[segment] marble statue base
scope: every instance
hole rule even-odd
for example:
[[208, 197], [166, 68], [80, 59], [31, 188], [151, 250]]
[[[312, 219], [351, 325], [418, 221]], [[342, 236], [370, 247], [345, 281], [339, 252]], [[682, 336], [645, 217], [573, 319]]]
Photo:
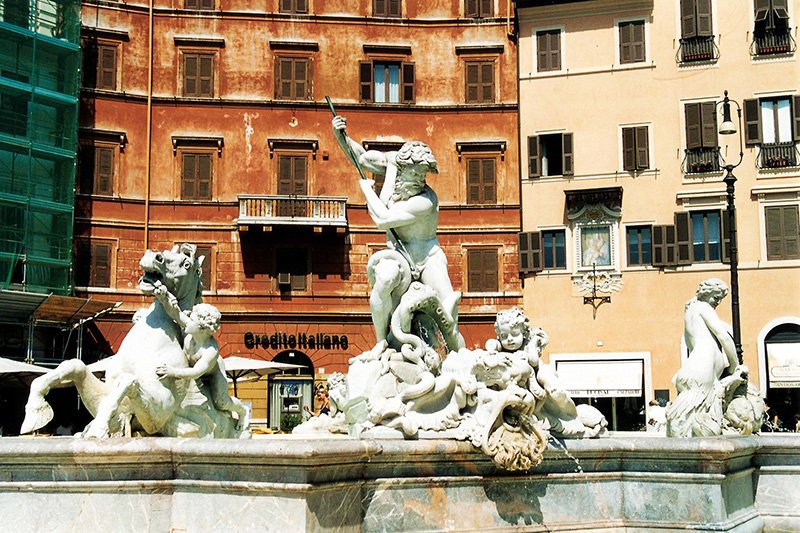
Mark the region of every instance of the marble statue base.
[[86, 440], [66, 438], [0, 437], [0, 529], [18, 532], [61, 531], [345, 531], [424, 531], [527, 530], [676, 531], [680, 530], [747, 531], [800, 530], [800, 437], [792, 435], [671, 439], [636, 434], [613, 434], [608, 438], [566, 441], [563, 448], [550, 442], [540, 466], [527, 473], [508, 473], [469, 443], [449, 440], [362, 440], [346, 437], [271, 436], [248, 441], [157, 438]]

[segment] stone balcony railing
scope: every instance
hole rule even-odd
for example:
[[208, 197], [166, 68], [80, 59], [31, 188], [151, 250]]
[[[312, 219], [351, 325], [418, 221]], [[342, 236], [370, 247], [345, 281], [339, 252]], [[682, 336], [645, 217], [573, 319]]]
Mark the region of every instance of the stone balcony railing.
[[265, 225], [335, 226], [340, 227], [347, 227], [346, 210], [347, 197], [325, 197], [298, 195], [240, 195], [238, 225]]

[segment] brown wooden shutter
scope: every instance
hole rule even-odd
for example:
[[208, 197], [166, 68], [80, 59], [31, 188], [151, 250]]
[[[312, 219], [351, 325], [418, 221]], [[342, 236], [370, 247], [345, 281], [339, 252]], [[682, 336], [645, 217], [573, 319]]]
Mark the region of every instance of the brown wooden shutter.
[[722, 251], [722, 262], [728, 264], [730, 263], [730, 253], [731, 249], [730, 232], [730, 221], [729, 212], [725, 209], [721, 209], [721, 229]]
[[478, 7], [479, 9], [479, 4], [478, 0], [465, 0], [465, 17], [472, 18], [477, 18], [479, 15]]
[[549, 48], [549, 38], [547, 32], [537, 32], [537, 70], [539, 72], [552, 70], [549, 64], [550, 59]]
[[744, 126], [745, 130], [744, 133], [745, 143], [749, 145], [762, 143], [761, 142], [760, 104], [758, 99], [744, 99], [743, 104]]
[[692, 38], [697, 36], [697, 24], [696, 17], [695, 0], [680, 0], [681, 12], [681, 36], [685, 39]]
[[479, 16], [484, 17], [493, 17], [493, 10], [494, 0], [480, 0], [480, 11]]
[[360, 101], [367, 102], [371, 102], [373, 99], [373, 66], [371, 61], [362, 61], [359, 64], [360, 92], [359, 90]]
[[308, 7], [307, 0], [296, 0], [296, 4], [295, 11], [297, 13], [303, 13], [303, 14], [308, 12]]
[[292, 161], [289, 156], [280, 155], [278, 162], [278, 182], [277, 195], [286, 196], [292, 194], [292, 186], [293, 176]]
[[182, 199], [196, 199], [196, 169], [197, 163], [195, 154], [183, 154], [182, 160], [183, 164], [181, 195]]
[[213, 65], [214, 59], [212, 55], [204, 54], [199, 56], [198, 62], [199, 64], [199, 96], [212, 97], [214, 94]]
[[387, 2], [388, 11], [387, 15], [393, 17], [401, 17], [401, 0], [386, 0]]
[[208, 245], [197, 245], [195, 255], [197, 258], [201, 257], [205, 257], [201, 269], [201, 275], [200, 279], [204, 290], [211, 290], [211, 278], [212, 260], [213, 248]]
[[212, 163], [212, 156], [209, 154], [197, 154], [196, 158], [197, 164], [197, 199], [211, 199]]
[[554, 31], [549, 33], [549, 52], [550, 56], [549, 61], [550, 70], [561, 70], [560, 37], [560, 31]]
[[519, 267], [521, 273], [534, 273], [543, 271], [543, 254], [541, 233], [537, 232], [522, 232], [518, 234], [519, 252]]
[[110, 287], [110, 258], [111, 249], [109, 244], [94, 243], [92, 247], [91, 272], [91, 285], [95, 287]]
[[468, 290], [471, 292], [496, 292], [498, 289], [498, 267], [497, 252], [494, 248], [489, 250], [468, 250]]
[[692, 239], [690, 213], [686, 212], [679, 212], [675, 214], [675, 244], [677, 248], [677, 264], [682, 265], [687, 265], [693, 263], [693, 243]]
[[478, 63], [471, 62], [466, 64], [466, 73], [465, 78], [466, 84], [465, 91], [467, 103], [473, 103], [478, 102], [479, 90], [479, 81], [480, 72]]
[[98, 64], [97, 87], [103, 89], [116, 90], [116, 73], [117, 47], [113, 46], [100, 46], [98, 52]]
[[387, 0], [374, 0], [373, 9], [373, 16], [387, 16]]
[[686, 135], [687, 149], [693, 149], [702, 147], [702, 139], [701, 112], [700, 103], [687, 103], [685, 106], [685, 119]]
[[702, 127], [702, 146], [706, 148], [714, 148], [718, 146], [718, 136], [717, 125], [716, 106], [716, 102], [702, 102], [701, 105]]
[[666, 244], [666, 235], [668, 226], [660, 225], [654, 225], [652, 228], [652, 246], [653, 252], [652, 261], [652, 265], [662, 267], [668, 265], [667, 261]]
[[293, 59], [294, 67], [294, 92], [293, 97], [297, 99], [304, 99], [307, 95], [307, 61], [303, 59]]
[[482, 279], [481, 271], [482, 263], [481, 250], [468, 250], [468, 263], [467, 267], [468, 273], [468, 291], [473, 292], [480, 292], [482, 289], [481, 283]]
[[405, 62], [402, 65], [402, 103], [415, 103], [415, 63]]
[[754, 0], [754, 6], [755, 14], [754, 21], [759, 22], [765, 20], [767, 17], [771, 7], [771, 0]]
[[184, 54], [184, 96], [197, 96], [198, 92], [198, 56], [195, 54]]
[[113, 190], [114, 149], [105, 147], [95, 148], [95, 163], [94, 167], [95, 171], [93, 192], [97, 194], [112, 194]]
[[481, 160], [477, 159], [469, 159], [467, 162], [467, 199], [468, 203], [480, 203], [481, 175]]
[[280, 12], [285, 13], [291, 13], [293, 10], [293, 5], [294, 1], [292, 0], [280, 0], [279, 9]]
[[713, 35], [712, 12], [711, 0], [695, 0], [696, 3], [697, 15], [696, 23], [697, 27], [697, 35], [701, 37], [709, 37]]
[[481, 164], [482, 170], [482, 191], [483, 201], [486, 203], [496, 203], [496, 172], [495, 159], [491, 158], [482, 160]]
[[784, 247], [784, 254], [787, 259], [800, 259], [800, 215], [798, 205], [792, 206], [784, 206], [782, 220], [783, 225]]
[[644, 62], [646, 58], [645, 55], [645, 26], [644, 21], [638, 21], [633, 23], [632, 24], [632, 58], [633, 62]]
[[649, 168], [649, 145], [648, 130], [647, 126], [640, 126], [635, 128], [636, 162], [636, 169], [641, 170]]
[[529, 178], [536, 178], [540, 177], [541, 169], [540, 171], [538, 142], [538, 136], [528, 136], [528, 151], [529, 173]]
[[779, 260], [784, 259], [783, 248], [782, 208], [783, 207], [767, 207], [765, 210], [767, 253], [767, 260]]
[[777, 260], [796, 259], [800, 258], [800, 225], [798, 221], [798, 206], [786, 206], [766, 207], [765, 212], [766, 224], [767, 260]]
[[498, 270], [498, 260], [497, 249], [482, 250], [483, 276], [483, 290], [487, 292], [497, 292], [499, 288]]
[[313, 81], [314, 63], [312, 59], [302, 60], [305, 64], [306, 84], [305, 83], [306, 92], [302, 95], [298, 95], [299, 98], [304, 98], [309, 100], [313, 100]]
[[283, 58], [276, 58], [275, 63], [275, 90], [276, 98], [291, 98], [291, 72], [292, 68], [291, 64], [291, 60]]
[[800, 141], [800, 96], [796, 95], [792, 97], [792, 107], [793, 125], [794, 141]]
[[633, 40], [633, 25], [629, 23], [621, 23], [619, 26], [619, 51], [620, 63], [624, 64], [633, 62], [633, 54], [632, 50]]
[[481, 78], [481, 90], [479, 98], [481, 102], [486, 103], [494, 102], [494, 63], [490, 62], [487, 62], [480, 64]]
[[307, 156], [292, 157], [293, 166], [292, 177], [292, 194], [299, 195], [303, 195], [307, 194]]
[[562, 136], [562, 169], [563, 175], [572, 175], [574, 172], [573, 163], [574, 159], [573, 154], [573, 133], [564, 133]]
[[622, 128], [623, 160], [623, 169], [627, 171], [632, 171], [636, 170], [636, 143], [635, 136], [636, 132], [634, 128]]
[[784, 19], [788, 21], [789, 16], [788, 13], [788, 0], [772, 0], [772, 9], [774, 14], [777, 18]]

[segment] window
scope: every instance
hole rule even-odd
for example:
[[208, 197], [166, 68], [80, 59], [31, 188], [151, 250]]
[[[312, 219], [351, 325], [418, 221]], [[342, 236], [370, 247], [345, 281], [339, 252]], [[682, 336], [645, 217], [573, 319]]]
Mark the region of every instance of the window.
[[405, 62], [376, 62], [366, 61], [360, 63], [360, 100], [377, 103], [413, 103], [415, 99], [414, 64]]
[[474, 249], [468, 251], [468, 286], [467, 290], [470, 292], [497, 292], [499, 287], [498, 282], [498, 257], [496, 249]]
[[528, 137], [529, 178], [549, 176], [573, 175], [573, 133], [559, 133], [557, 134], [546, 134]]
[[108, 242], [86, 241], [78, 241], [75, 274], [76, 277], [75, 282], [77, 286], [88, 287], [111, 287], [111, 255], [112, 245]]
[[566, 256], [565, 231], [561, 230], [555, 231], [542, 231], [543, 263], [544, 269], [566, 269]]
[[631, 226], [626, 229], [628, 247], [627, 264], [630, 266], [651, 265], [652, 243], [651, 236], [652, 228], [649, 226]]
[[749, 145], [760, 145], [760, 151], [757, 163], [760, 168], [773, 168], [794, 167], [798, 165], [797, 151], [794, 143], [800, 139], [800, 96], [743, 100], [743, 105], [745, 128], [745, 142]]
[[201, 269], [201, 281], [203, 290], [209, 291], [213, 289], [211, 283], [212, 277], [213, 247], [210, 245], [199, 244], [196, 247], [195, 257], [204, 257]]
[[560, 36], [561, 32], [558, 28], [553, 30], [539, 31], [536, 32], [537, 61], [537, 72], [557, 71], [561, 70], [561, 59]]
[[95, 87], [99, 89], [112, 90], [117, 90], [117, 53], [118, 47], [111, 45], [99, 45], [97, 48], [96, 80]]
[[304, 14], [308, 13], [308, 0], [280, 0], [279, 5], [279, 12], [283, 13], [294, 14]]
[[716, 48], [714, 42], [712, 18], [711, 0], [680, 0], [681, 29], [680, 50], [681, 62], [709, 61], [716, 59]]
[[712, 102], [685, 103], [685, 124], [686, 142], [685, 173], [697, 173], [717, 171], [720, 167], [717, 128], [716, 103]]
[[628, 127], [622, 128], [623, 164], [623, 169], [627, 171], [636, 171], [650, 168], [649, 161], [648, 126], [638, 126], [636, 127]]
[[215, 7], [215, 0], [184, 0], [184, 8], [194, 10], [213, 10]]
[[278, 286], [280, 290], [306, 290], [309, 270], [307, 249], [301, 248], [281, 248], [276, 251], [276, 262], [278, 273]]
[[767, 260], [777, 260], [800, 259], [800, 233], [798, 221], [798, 205], [778, 206], [765, 208], [767, 255]]
[[[712, 211], [692, 212], [690, 217], [691, 221], [691, 229], [693, 260], [695, 262], [717, 262], [721, 261], [722, 246], [721, 237], [721, 227], [720, 212], [716, 210]], [[680, 234], [677, 239], [680, 241]]]
[[187, 97], [214, 97], [214, 54], [200, 53], [183, 53], [183, 95]]
[[373, 0], [373, 16], [380, 17], [401, 17], [401, 0]]
[[645, 62], [645, 24], [643, 20], [638, 21], [622, 22], [619, 23], [619, 60], [620, 64], [628, 64], [641, 62]]
[[80, 189], [82, 193], [88, 194], [109, 195], [113, 194], [115, 148], [90, 144], [80, 144]]
[[486, 18], [494, 16], [493, 8], [494, 0], [465, 0], [465, 16], [469, 18]]
[[471, 204], [491, 204], [496, 203], [496, 162], [495, 158], [471, 158], [467, 160], [467, 202]]
[[[307, 172], [308, 168], [308, 155], [278, 155], [278, 181], [277, 194], [283, 196], [306, 195], [308, 190]], [[284, 217], [307, 217], [306, 199], [288, 198], [279, 201], [277, 208], [277, 215]]]
[[312, 98], [310, 70], [311, 64], [311, 60], [306, 58], [284, 57], [276, 57], [275, 62], [275, 95], [276, 99], [280, 99], [303, 100]]
[[789, 17], [787, 6], [787, 0], [754, 0], [755, 15], [754, 20], [753, 43], [751, 49], [752, 55], [766, 55], [785, 54], [793, 52], [793, 42], [790, 34]]
[[492, 103], [495, 101], [494, 70], [494, 63], [490, 61], [471, 61], [465, 63], [466, 71], [465, 75], [466, 83], [466, 103]]
[[209, 153], [182, 153], [181, 192], [181, 199], [186, 200], [210, 200], [212, 196], [211, 188], [212, 174], [212, 155]]

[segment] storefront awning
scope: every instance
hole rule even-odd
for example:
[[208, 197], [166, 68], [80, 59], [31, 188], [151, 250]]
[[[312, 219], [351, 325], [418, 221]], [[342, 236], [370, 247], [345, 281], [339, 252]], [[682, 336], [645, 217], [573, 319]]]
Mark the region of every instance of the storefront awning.
[[642, 395], [643, 383], [643, 360], [616, 360], [610, 361], [594, 360], [592, 361], [556, 361], [556, 369], [560, 382], [570, 395], [575, 398], [597, 397], [638, 397]]
[[11, 323], [28, 324], [71, 328], [95, 318], [118, 307], [121, 303], [75, 297], [7, 290], [0, 290], [0, 322]]
[[768, 376], [769, 386], [773, 388], [791, 388], [800, 387], [800, 343], [769, 343], [766, 345], [769, 374]]

